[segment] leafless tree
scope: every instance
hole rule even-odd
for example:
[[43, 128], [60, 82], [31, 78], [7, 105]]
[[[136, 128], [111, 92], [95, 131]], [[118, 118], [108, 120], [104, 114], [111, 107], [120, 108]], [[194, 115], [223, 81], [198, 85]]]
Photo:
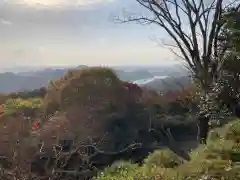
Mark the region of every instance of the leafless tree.
[[[154, 144], [146, 146], [141, 143], [133, 143], [125, 148], [118, 151], [110, 152], [104, 151], [100, 149], [94, 144], [86, 144], [82, 142], [77, 142], [73, 144], [69, 147], [68, 151], [64, 151], [65, 145], [56, 143], [52, 145], [52, 151], [44, 151], [44, 144], [42, 141], [40, 149], [32, 156], [30, 161], [25, 162], [25, 160], [21, 155], [19, 149], [14, 149], [14, 155], [12, 159], [8, 159], [14, 164], [8, 168], [0, 166], [0, 179], [7, 180], [13, 179], [18, 180], [58, 180], [65, 179], [63, 180], [74, 179], [91, 179], [91, 177], [97, 173], [98, 168], [102, 168], [112, 163], [117, 159], [120, 159], [126, 157], [130, 157], [137, 152], [148, 150], [155, 150], [160, 149], [167, 146], [171, 150], [178, 155], [184, 159], [189, 161], [189, 157], [187, 153], [179, 148], [176, 143], [169, 129], [162, 132], [152, 130], [158, 137], [165, 136], [164, 134], [166, 134], [168, 140], [166, 146], [159, 144]], [[23, 163], [26, 166], [22, 166]]]
[[204, 90], [207, 90], [217, 77], [222, 66], [223, 60], [222, 56], [225, 49], [219, 51], [218, 46], [218, 37], [225, 22], [223, 17], [224, 9], [236, 4], [238, 0], [233, 0], [229, 3], [227, 3], [223, 0], [135, 0], [148, 11], [147, 15], [138, 15], [130, 13], [125, 13], [124, 18], [119, 20], [122, 22], [136, 22], [142, 24], [153, 24], [165, 30], [170, 37], [175, 43], [163, 44], [166, 46], [175, 54], [186, 62], [193, 75], [199, 82], [201, 86]]
[[[219, 38], [223, 28], [227, 21], [225, 12], [232, 6], [239, 7], [239, 0], [213, 0], [135, 0], [140, 6], [147, 10], [145, 15], [134, 14], [125, 12], [123, 19], [119, 19], [121, 23], [130, 22], [136, 22], [145, 25], [153, 24], [164, 30], [169, 36], [174, 43], [163, 44], [167, 47], [176, 55], [186, 63], [194, 78], [197, 81], [204, 93], [203, 98], [211, 90], [211, 86], [221, 77], [221, 71], [224, 60], [224, 54], [227, 49], [227, 45], [223, 48], [219, 48]], [[207, 131], [204, 127], [200, 127], [200, 131]]]

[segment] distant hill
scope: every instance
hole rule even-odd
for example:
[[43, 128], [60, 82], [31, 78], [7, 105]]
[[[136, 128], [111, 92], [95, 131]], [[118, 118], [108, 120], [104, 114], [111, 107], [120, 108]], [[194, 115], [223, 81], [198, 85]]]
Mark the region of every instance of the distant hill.
[[[59, 69], [53, 68], [44, 68], [39, 70], [29, 71], [15, 72], [17, 73], [10, 72], [0, 73], [0, 92], [4, 92], [4, 93], [20, 91], [36, 89], [44, 86], [45, 88], [48, 84], [49, 80], [54, 80], [64, 75], [64, 72], [70, 69], [78, 69], [85, 68], [88, 66], [82, 65], [75, 67], [68, 67]], [[181, 70], [179, 67], [173, 66], [165, 67], [158, 66], [160, 67], [140, 67], [130, 68], [124, 67], [118, 68], [114, 68], [117, 74], [121, 80], [133, 82], [138, 80], [147, 79], [153, 79], [157, 76], [175, 76], [181, 74], [186, 74], [186, 71]], [[156, 84], [152, 82], [146, 86], [154, 88], [161, 86], [157, 81], [157, 85], [153, 85]]]
[[140, 84], [139, 85], [148, 89], [149, 89], [157, 91], [163, 91], [176, 90], [180, 90], [184, 87], [186, 87], [190, 85], [192, 81], [190, 80], [192, 79], [187, 76], [182, 76], [178, 77], [171, 77], [157, 78], [149, 80], [146, 83]]

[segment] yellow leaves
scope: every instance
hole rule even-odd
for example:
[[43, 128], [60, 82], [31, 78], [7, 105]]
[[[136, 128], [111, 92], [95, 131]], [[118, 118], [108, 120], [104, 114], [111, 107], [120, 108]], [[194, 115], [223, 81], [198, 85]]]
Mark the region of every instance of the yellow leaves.
[[15, 109], [15, 110], [27, 108], [33, 108], [31, 109], [40, 108], [42, 105], [42, 100], [40, 98], [36, 98], [24, 99], [19, 98], [17, 99], [9, 99], [5, 102], [4, 107], [5, 110], [11, 110]]

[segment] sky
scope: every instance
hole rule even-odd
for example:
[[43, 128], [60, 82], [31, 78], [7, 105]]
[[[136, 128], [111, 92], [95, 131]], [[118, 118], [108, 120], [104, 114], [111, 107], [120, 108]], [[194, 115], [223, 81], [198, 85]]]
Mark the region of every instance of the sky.
[[132, 11], [132, 9], [142, 11], [141, 7], [133, 0], [0, 0], [0, 56], [1, 68], [5, 67], [22, 66], [66, 66], [64, 65], [73, 66], [82, 64], [89, 65], [157, 65], [176, 63], [176, 57], [166, 48], [160, 47], [153, 39], [153, 37], [163, 38], [167, 36], [162, 30], [156, 27], [138, 25], [133, 23], [120, 24], [113, 21], [114, 17], [122, 17], [124, 10]]

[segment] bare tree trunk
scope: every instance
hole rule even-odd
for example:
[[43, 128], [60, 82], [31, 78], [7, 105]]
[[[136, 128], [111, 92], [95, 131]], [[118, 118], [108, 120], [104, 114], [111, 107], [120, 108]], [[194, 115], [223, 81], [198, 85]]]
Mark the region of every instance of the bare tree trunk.
[[198, 131], [199, 129], [198, 135], [198, 139], [201, 145], [202, 144], [206, 144], [206, 142], [209, 130], [209, 117], [208, 117], [204, 114], [200, 114], [198, 118]]
[[240, 104], [236, 104], [238, 105], [235, 105], [234, 109], [234, 113], [237, 118], [240, 118]]

